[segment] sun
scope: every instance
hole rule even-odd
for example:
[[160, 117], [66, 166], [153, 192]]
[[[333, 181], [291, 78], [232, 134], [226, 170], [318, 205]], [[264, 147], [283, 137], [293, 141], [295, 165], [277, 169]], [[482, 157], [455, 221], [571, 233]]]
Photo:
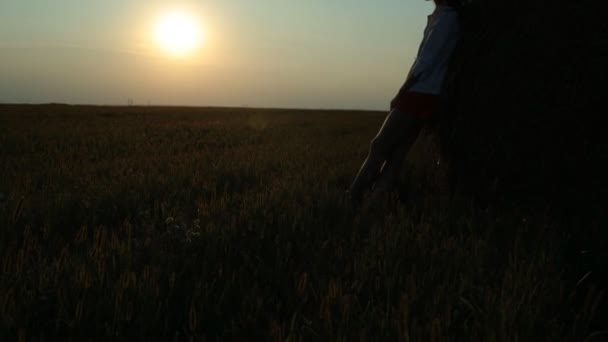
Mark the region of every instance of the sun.
[[202, 27], [194, 16], [186, 12], [176, 11], [168, 12], [162, 15], [157, 22], [155, 32], [156, 39], [160, 47], [167, 53], [176, 57], [185, 57], [191, 55], [199, 46], [202, 42], [203, 36], [203, 32]]

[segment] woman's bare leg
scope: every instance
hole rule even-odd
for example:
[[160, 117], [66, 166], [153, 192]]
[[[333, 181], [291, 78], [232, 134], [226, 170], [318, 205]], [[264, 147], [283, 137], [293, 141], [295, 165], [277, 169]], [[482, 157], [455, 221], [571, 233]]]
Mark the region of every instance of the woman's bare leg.
[[412, 117], [398, 110], [392, 110], [388, 115], [378, 133], [371, 143], [368, 155], [349, 189], [350, 195], [354, 200], [360, 199], [366, 190], [367, 191], [380, 174], [385, 162], [389, 161], [389, 171], [393, 168], [390, 164], [395, 164], [399, 161], [390, 162], [398, 147], [402, 146], [408, 149], [416, 138], [422, 126], [423, 121]]
[[404, 161], [409, 151], [415, 142], [423, 127], [425, 122], [423, 119], [412, 117], [410, 117], [404, 122], [402, 142], [394, 150], [386, 161], [374, 186], [374, 193], [384, 193], [392, 191], [398, 182]]

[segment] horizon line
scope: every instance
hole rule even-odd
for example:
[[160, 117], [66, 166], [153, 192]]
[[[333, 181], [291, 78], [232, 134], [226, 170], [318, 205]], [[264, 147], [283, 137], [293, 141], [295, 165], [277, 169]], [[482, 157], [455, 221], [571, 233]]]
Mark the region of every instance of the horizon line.
[[135, 104], [131, 105], [127, 104], [94, 104], [74, 103], [52, 102], [30, 103], [8, 103], [0, 102], [0, 106], [57, 106], [80, 107], [106, 107], [129, 108], [177, 108], [210, 109], [237, 109], [270, 110], [282, 110], [305, 111], [341, 111], [370, 112], [386, 112], [386, 110], [375, 109], [335, 108], [309, 107], [283, 107], [261, 106], [231, 105], [187, 105], [165, 104]]

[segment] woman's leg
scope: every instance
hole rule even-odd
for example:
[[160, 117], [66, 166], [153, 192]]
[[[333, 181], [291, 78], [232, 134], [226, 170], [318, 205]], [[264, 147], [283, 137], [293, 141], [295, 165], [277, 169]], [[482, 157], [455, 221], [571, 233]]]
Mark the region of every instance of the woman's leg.
[[424, 119], [408, 116], [407, 120], [404, 121], [403, 125], [403, 138], [399, 146], [395, 149], [387, 160], [382, 169], [378, 179], [374, 186], [374, 193], [384, 193], [393, 190], [399, 178], [400, 173], [402, 169], [403, 163], [410, 149], [415, 142], [425, 123]]
[[368, 155], [349, 189], [350, 195], [354, 200], [360, 199], [365, 191], [369, 189], [380, 173], [382, 167], [388, 159], [390, 159], [397, 147], [401, 146], [406, 141], [415, 140], [415, 135], [414, 138], [407, 136], [416, 130], [407, 127], [414, 124], [416, 121], [406, 114], [398, 110], [394, 109], [388, 115], [378, 133], [371, 142]]

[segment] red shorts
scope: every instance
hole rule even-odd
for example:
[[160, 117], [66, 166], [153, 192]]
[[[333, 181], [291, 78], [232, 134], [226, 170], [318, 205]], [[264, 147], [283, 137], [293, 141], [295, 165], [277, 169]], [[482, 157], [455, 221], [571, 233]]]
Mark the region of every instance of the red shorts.
[[430, 118], [439, 110], [439, 95], [407, 91], [396, 97], [394, 101], [394, 105], [393, 109], [397, 109], [407, 115], [419, 118], [426, 119]]

